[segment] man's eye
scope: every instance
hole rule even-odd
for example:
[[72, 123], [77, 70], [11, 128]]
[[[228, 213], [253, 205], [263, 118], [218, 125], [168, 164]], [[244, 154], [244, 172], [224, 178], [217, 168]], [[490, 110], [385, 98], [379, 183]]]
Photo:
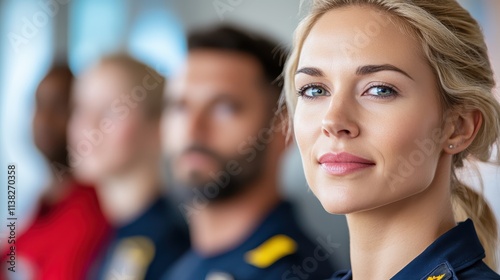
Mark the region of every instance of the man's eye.
[[216, 115], [221, 116], [231, 116], [237, 113], [238, 111], [238, 106], [235, 105], [230, 103], [224, 102], [223, 103], [219, 103], [214, 106], [213, 110]]

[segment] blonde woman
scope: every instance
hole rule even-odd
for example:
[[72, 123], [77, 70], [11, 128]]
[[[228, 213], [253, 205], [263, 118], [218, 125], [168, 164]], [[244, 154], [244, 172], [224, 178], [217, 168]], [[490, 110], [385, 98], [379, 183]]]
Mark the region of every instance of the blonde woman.
[[333, 279], [421, 279], [434, 280], [457, 279], [500, 279], [499, 275], [487, 266], [495, 267], [494, 250], [497, 242], [496, 221], [483, 196], [460, 182], [456, 175], [466, 160], [489, 161], [499, 144], [500, 122], [500, 106], [492, 94], [494, 80], [483, 37], [476, 21], [455, 0], [314, 0], [309, 14], [296, 29], [294, 47], [285, 71], [287, 106], [293, 120], [295, 137], [299, 147], [308, 184], [329, 213], [346, 214], [350, 233], [351, 271], [338, 273]]

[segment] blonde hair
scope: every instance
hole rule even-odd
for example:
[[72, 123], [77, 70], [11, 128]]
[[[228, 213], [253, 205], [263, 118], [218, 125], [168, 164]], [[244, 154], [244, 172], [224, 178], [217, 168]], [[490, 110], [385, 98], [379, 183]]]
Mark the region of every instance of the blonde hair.
[[[98, 62], [98, 66], [108, 66], [115, 67], [124, 73], [127, 80], [126, 82], [130, 90], [139, 89], [145, 91], [146, 96], [143, 101], [141, 106], [145, 114], [150, 120], [159, 121], [161, 117], [163, 108], [163, 95], [165, 84], [165, 78], [160, 75], [156, 70], [126, 54], [119, 53], [102, 57]], [[154, 83], [152, 88], [146, 88], [144, 84], [148, 78], [150, 83]]]
[[295, 90], [294, 78], [303, 44], [310, 31], [318, 19], [329, 10], [350, 5], [363, 5], [372, 7], [387, 13], [403, 23], [403, 28], [409, 30], [421, 43], [423, 53], [436, 74], [440, 89], [443, 112], [460, 112], [478, 110], [482, 114], [483, 122], [476, 137], [467, 149], [453, 156], [451, 186], [453, 206], [456, 220], [462, 220], [469, 217], [473, 220], [481, 242], [486, 252], [485, 263], [494, 269], [496, 265], [495, 250], [498, 241], [497, 224], [493, 213], [481, 193], [477, 192], [460, 181], [456, 174], [457, 169], [463, 167], [465, 159], [473, 159], [484, 162], [489, 162], [493, 151], [497, 148], [495, 163], [500, 164], [500, 105], [492, 93], [495, 83], [492, 69], [488, 58], [486, 45], [478, 23], [454, 0], [343, 0], [313, 0], [310, 12], [301, 22], [295, 32], [293, 49], [287, 62], [284, 73], [285, 83], [285, 100], [288, 110], [290, 121], [297, 101]]

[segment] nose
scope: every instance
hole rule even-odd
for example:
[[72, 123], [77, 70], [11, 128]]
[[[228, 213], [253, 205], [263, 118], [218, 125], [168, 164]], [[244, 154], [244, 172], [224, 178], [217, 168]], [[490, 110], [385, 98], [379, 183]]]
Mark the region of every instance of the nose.
[[202, 142], [205, 136], [205, 132], [207, 124], [204, 117], [202, 112], [199, 112], [195, 110], [191, 110], [187, 115], [186, 122], [185, 133], [188, 142]]
[[339, 138], [341, 137], [354, 138], [358, 136], [360, 132], [359, 127], [356, 122], [356, 113], [355, 100], [351, 100], [350, 96], [341, 96], [341, 94], [332, 95], [330, 104], [322, 120], [322, 133], [326, 136]]

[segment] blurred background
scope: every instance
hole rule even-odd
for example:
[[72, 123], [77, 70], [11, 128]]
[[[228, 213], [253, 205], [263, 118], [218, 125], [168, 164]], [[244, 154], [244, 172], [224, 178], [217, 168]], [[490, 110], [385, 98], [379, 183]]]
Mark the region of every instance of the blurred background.
[[[0, 126], [1, 182], [6, 182], [6, 164], [16, 163], [18, 172], [17, 214], [21, 228], [29, 223], [37, 200], [48, 180], [49, 168], [33, 145], [31, 128], [35, 90], [42, 77], [55, 61], [66, 59], [75, 75], [102, 55], [121, 51], [129, 54], [167, 76], [178, 67], [186, 53], [185, 33], [195, 28], [212, 24], [233, 23], [265, 34], [276, 39], [284, 46], [290, 46], [293, 32], [301, 16], [298, 0], [142, 0], [0, 0], [0, 111]], [[282, 175], [283, 190], [287, 196], [298, 204], [302, 221], [312, 238], [330, 235], [339, 245], [335, 258], [344, 268], [349, 266], [348, 236], [344, 217], [328, 215], [307, 187], [297, 149], [293, 146], [284, 161]], [[482, 25], [490, 51], [491, 59], [497, 74], [497, 81], [500, 81], [500, 4], [499, 0], [462, 0], [461, 2]], [[497, 214], [500, 218], [500, 168], [481, 164], [479, 169], [484, 181], [484, 193]], [[0, 194], [0, 215], [2, 225], [0, 229], [0, 244], [4, 244], [2, 237], [7, 229], [3, 224], [6, 219], [6, 191], [2, 190]], [[477, 177], [472, 173], [463, 175], [473, 181], [477, 181]]]

